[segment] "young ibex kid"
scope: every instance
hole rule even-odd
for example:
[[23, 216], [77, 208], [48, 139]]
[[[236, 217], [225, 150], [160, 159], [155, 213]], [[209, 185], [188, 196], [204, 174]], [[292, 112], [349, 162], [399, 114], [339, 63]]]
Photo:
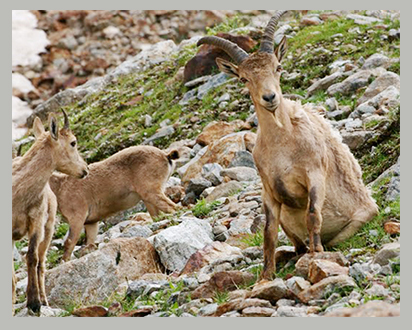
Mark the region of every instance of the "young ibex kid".
[[65, 242], [64, 249], [63, 261], [68, 261], [84, 227], [86, 234], [86, 245], [95, 244], [98, 228], [98, 221], [108, 217], [120, 211], [128, 209], [136, 205], [139, 201], [143, 200], [149, 213], [153, 217], [157, 216], [160, 212], [173, 213], [177, 205], [164, 195], [164, 186], [171, 174], [174, 167], [172, 160], [180, 157], [175, 149], [168, 154], [157, 148], [149, 146], [134, 146], [123, 150], [102, 161], [89, 165], [89, 174], [87, 178], [80, 180], [63, 174], [54, 174], [50, 180], [50, 185], [58, 200], [58, 209], [70, 226], [69, 235]]
[[[12, 168], [12, 247], [14, 243], [27, 235], [29, 239], [27, 258], [28, 277], [27, 294], [27, 306], [32, 312], [39, 313], [41, 305], [48, 305], [44, 285], [45, 259], [47, 250], [52, 237], [57, 206], [56, 198], [50, 188], [48, 182], [52, 174], [56, 170], [81, 179], [88, 174], [87, 165], [77, 151], [76, 138], [71, 132], [67, 115], [63, 111], [64, 117], [64, 126], [60, 131], [55, 115], [49, 115], [49, 122], [50, 132], [46, 132], [39, 118], [35, 119], [33, 128], [37, 138], [34, 144], [24, 156], [13, 159]], [[12, 258], [12, 290], [13, 304], [15, 301], [15, 285], [14, 264]]]

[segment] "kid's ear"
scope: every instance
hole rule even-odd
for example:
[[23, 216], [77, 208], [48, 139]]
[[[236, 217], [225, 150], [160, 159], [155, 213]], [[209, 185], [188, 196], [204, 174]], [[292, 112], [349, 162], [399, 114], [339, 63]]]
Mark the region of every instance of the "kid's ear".
[[33, 123], [33, 132], [35, 137], [38, 138], [41, 134], [45, 132], [45, 130], [43, 125], [39, 117], [36, 117]]
[[220, 70], [221, 71], [231, 76], [233, 76], [239, 78], [238, 69], [238, 67], [234, 64], [228, 61], [221, 58], [216, 58], [216, 62]]
[[59, 132], [58, 123], [56, 118], [54, 114], [50, 114], [49, 117], [49, 125], [50, 133], [51, 135], [54, 140], [58, 140], [58, 136]]
[[274, 53], [277, 58], [279, 62], [280, 63], [282, 59], [286, 52], [287, 48], [287, 40], [286, 36], [284, 36], [279, 44], [275, 50]]

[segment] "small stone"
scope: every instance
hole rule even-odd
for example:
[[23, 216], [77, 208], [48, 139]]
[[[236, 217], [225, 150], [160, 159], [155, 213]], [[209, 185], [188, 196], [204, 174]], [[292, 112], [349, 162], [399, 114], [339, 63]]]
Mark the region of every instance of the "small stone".
[[230, 95], [229, 93], [225, 93], [221, 96], [220, 96], [217, 102], [220, 103], [227, 101], [231, 100], [230, 99]]
[[385, 232], [391, 235], [401, 234], [400, 233], [400, 223], [398, 222], [393, 221], [389, 221], [384, 224], [384, 228]]
[[245, 299], [239, 298], [234, 300], [233, 300], [220, 305], [217, 309], [216, 313], [212, 316], [220, 316], [228, 312], [233, 311], [239, 311], [249, 307], [260, 307], [271, 308], [273, 307], [270, 303], [269, 301], [260, 299], [252, 298]]
[[237, 151], [234, 157], [230, 163], [228, 167], [228, 168], [239, 167], [249, 167], [255, 169], [256, 169], [252, 153], [246, 150], [239, 150], [241, 151]]
[[202, 175], [204, 178], [212, 183], [212, 185], [216, 186], [221, 184], [223, 180], [222, 176], [220, 174], [223, 169], [222, 166], [216, 163], [208, 163], [203, 166], [202, 171]]
[[236, 289], [240, 285], [250, 284], [254, 280], [254, 275], [250, 273], [239, 271], [224, 271], [222, 272], [218, 272], [213, 274], [208, 282], [205, 283], [192, 292], [191, 299], [204, 298], [210, 298], [214, 296], [216, 292], [231, 291]]
[[269, 317], [274, 313], [276, 312], [276, 309], [272, 308], [262, 307], [248, 307], [242, 310], [242, 316], [249, 317]]
[[373, 262], [382, 266], [386, 265], [391, 261], [389, 260], [400, 256], [400, 244], [399, 242], [395, 242], [393, 243], [385, 244], [376, 254], [373, 260]]
[[[289, 299], [280, 299], [276, 302], [276, 306], [278, 307], [287, 306], [294, 306], [296, 304], [295, 300]], [[310, 284], [309, 285], [310, 287]]]
[[338, 103], [336, 99], [334, 98], [328, 98], [325, 102], [325, 104], [329, 111], [334, 111], [338, 109]]
[[390, 64], [390, 60], [387, 56], [380, 54], [377, 53], [372, 55], [368, 58], [366, 60], [362, 67], [363, 70], [376, 68], [377, 67], [382, 67], [387, 68]]
[[209, 316], [215, 313], [217, 309], [218, 305], [217, 303], [212, 303], [214, 304], [209, 304], [200, 308], [198, 315], [201, 316]]
[[76, 309], [72, 312], [72, 315], [79, 317], [103, 317], [108, 315], [108, 310], [106, 307], [95, 305], [97, 306], [92, 306]]
[[203, 190], [212, 186], [212, 183], [209, 181], [205, 179], [201, 178], [196, 178], [190, 180], [188, 185], [186, 189], [186, 194], [190, 194], [192, 192], [194, 193], [196, 197], [199, 197]]
[[301, 292], [307, 289], [311, 286], [310, 282], [306, 280], [302, 277], [296, 276], [294, 276], [292, 277], [286, 281], [286, 284], [290, 291], [296, 296], [298, 296], [300, 292]]
[[225, 169], [221, 171], [221, 175], [223, 176], [227, 176], [232, 179], [234, 180], [241, 181], [252, 181], [256, 180], [258, 176], [256, 170], [252, 168], [248, 167], [233, 167], [231, 168]]
[[355, 308], [341, 308], [337, 310], [328, 313], [323, 316], [330, 317], [379, 317], [400, 316], [400, 305], [394, 305], [381, 301], [370, 301], [365, 304]]
[[326, 278], [317, 283], [313, 285], [309, 288], [301, 292], [298, 296], [301, 301], [305, 303], [311, 300], [317, 299], [321, 299], [328, 295], [336, 289], [345, 290], [352, 290], [357, 286], [354, 280], [350, 277], [346, 275], [337, 275], [339, 276], [334, 276]]
[[332, 261], [336, 263], [341, 266], [348, 266], [349, 264], [348, 260], [344, 257], [342, 253], [338, 252], [319, 252], [312, 254], [306, 254], [300, 258], [297, 262], [295, 266], [296, 268], [295, 272], [297, 276], [301, 276], [307, 279], [309, 271], [309, 266], [312, 260], [320, 259]]
[[120, 29], [114, 26], [109, 26], [104, 29], [103, 28], [103, 32], [106, 38], [110, 39], [114, 39], [113, 38], [121, 33]]
[[306, 308], [304, 307], [280, 306], [282, 307], [279, 307], [274, 315], [271, 316], [278, 317], [306, 317], [307, 315]]
[[222, 225], [218, 225], [213, 228], [213, 233], [215, 236], [215, 240], [223, 242], [226, 241], [229, 236], [227, 227]]
[[256, 298], [268, 300], [274, 305], [278, 299], [285, 298], [288, 294], [288, 290], [283, 280], [278, 278], [273, 281], [269, 282], [265, 281], [262, 281], [256, 284], [250, 294], [250, 298]]

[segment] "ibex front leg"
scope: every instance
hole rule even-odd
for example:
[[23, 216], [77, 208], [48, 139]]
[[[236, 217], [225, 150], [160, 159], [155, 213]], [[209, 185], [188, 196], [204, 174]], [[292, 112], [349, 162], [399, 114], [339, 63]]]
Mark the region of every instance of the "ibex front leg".
[[266, 217], [266, 224], [264, 230], [264, 262], [263, 271], [261, 275], [261, 279], [271, 279], [274, 275], [276, 268], [275, 251], [277, 243], [278, 237], [279, 218], [280, 212], [280, 204], [275, 201], [270, 199], [270, 197], [266, 195], [264, 190], [262, 195], [263, 199], [263, 204], [264, 210]]
[[321, 241], [321, 236], [320, 236], [322, 224], [322, 217], [321, 212], [323, 205], [325, 197], [325, 190], [324, 177], [320, 174], [312, 174], [309, 178], [308, 193], [308, 206], [306, 220], [307, 227], [309, 235], [309, 253], [318, 252], [323, 252], [324, 250]]

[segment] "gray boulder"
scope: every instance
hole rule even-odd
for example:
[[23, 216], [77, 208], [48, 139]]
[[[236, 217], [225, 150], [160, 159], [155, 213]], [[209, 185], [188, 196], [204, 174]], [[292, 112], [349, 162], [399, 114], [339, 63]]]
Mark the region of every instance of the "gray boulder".
[[177, 226], [170, 227], [155, 235], [153, 239], [153, 245], [158, 253], [163, 264], [169, 271], [180, 271], [183, 269], [191, 255], [200, 249], [213, 242], [213, 236], [212, 229], [208, 222], [195, 218], [189, 218]]
[[120, 238], [113, 240], [102, 248], [83, 257], [63, 264], [46, 272], [46, 279], [45, 283], [46, 291], [49, 301], [52, 305], [63, 306], [69, 301], [81, 301], [86, 302], [106, 299], [119, 285], [124, 282], [125, 277], [132, 281], [147, 273], [158, 273], [163, 270], [156, 252], [152, 245], [144, 238], [137, 237], [135, 238]]
[[390, 86], [393, 86], [400, 90], [400, 78], [398, 74], [388, 71], [380, 76], [369, 85], [362, 97], [358, 100], [358, 104], [361, 104], [382, 92]]
[[356, 91], [357, 89], [368, 85], [371, 74], [372, 74], [370, 70], [362, 70], [350, 76], [340, 83], [335, 84], [330, 86], [327, 90], [328, 95], [333, 95], [339, 93], [343, 95], [348, 95]]
[[362, 67], [363, 70], [371, 69], [379, 67], [382, 67], [387, 68], [391, 63], [390, 59], [387, 56], [380, 54], [377, 53], [372, 55], [368, 58], [366, 60]]

